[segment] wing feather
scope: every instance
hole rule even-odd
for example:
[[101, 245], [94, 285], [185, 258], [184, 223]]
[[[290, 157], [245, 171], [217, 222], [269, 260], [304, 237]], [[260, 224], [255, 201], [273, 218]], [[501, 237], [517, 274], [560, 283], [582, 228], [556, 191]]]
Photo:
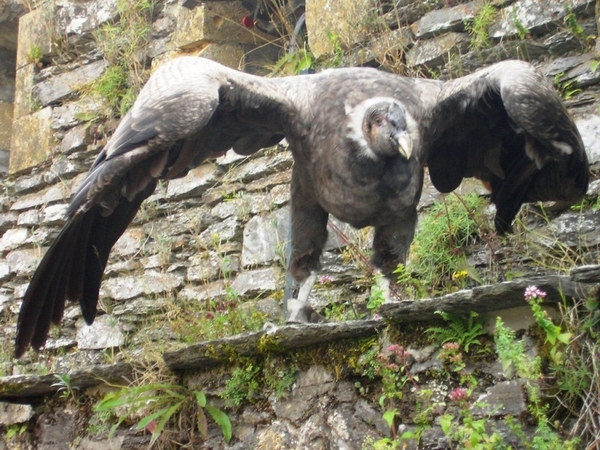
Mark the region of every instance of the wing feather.
[[587, 155], [579, 133], [574, 122], [560, 98], [544, 77], [529, 64], [521, 61], [504, 61], [469, 75], [446, 83], [431, 111], [431, 118], [428, 124], [430, 138], [428, 163], [430, 176], [434, 186], [444, 193], [454, 190], [465, 177], [477, 177], [492, 186], [492, 200], [497, 206], [496, 228], [503, 234], [508, 229], [523, 202], [542, 200], [578, 201], [586, 192], [589, 180]]
[[[239, 140], [251, 147], [243, 150], [249, 153], [282, 138], [285, 119], [294, 108], [277, 82], [234, 71], [211, 61], [193, 57], [182, 57], [160, 67], [143, 88], [132, 108], [121, 121], [113, 135], [97, 158], [72, 200], [67, 211], [67, 222], [42, 259], [25, 293], [18, 320], [15, 351], [18, 358], [30, 345], [37, 350], [45, 344], [51, 323], [60, 323], [67, 299], [79, 302], [85, 321], [90, 325], [96, 316], [100, 284], [112, 248], [134, 217], [142, 202], [154, 191], [157, 177], [172, 178], [184, 175], [191, 166], [199, 164], [213, 153], [223, 151], [222, 142], [233, 144]], [[251, 136], [259, 136], [259, 141], [252, 141]], [[260, 116], [255, 112], [260, 106]]]

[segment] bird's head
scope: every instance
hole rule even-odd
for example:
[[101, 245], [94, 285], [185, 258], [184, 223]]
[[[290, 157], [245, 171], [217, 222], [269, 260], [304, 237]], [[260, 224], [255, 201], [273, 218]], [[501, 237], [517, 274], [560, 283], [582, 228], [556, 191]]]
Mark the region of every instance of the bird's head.
[[381, 157], [391, 157], [399, 155], [407, 160], [411, 157], [413, 149], [413, 140], [410, 133], [407, 114], [403, 104], [392, 98], [373, 98], [359, 104], [349, 113], [350, 119], [350, 130], [349, 137], [358, 143], [364, 155], [374, 159]]

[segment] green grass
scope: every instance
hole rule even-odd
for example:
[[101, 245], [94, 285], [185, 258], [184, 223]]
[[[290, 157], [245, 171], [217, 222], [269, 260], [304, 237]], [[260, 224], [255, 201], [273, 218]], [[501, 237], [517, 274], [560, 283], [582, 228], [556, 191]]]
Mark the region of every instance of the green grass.
[[461, 197], [454, 195], [447, 196], [444, 201], [434, 204], [423, 219], [415, 235], [411, 248], [409, 269], [419, 281], [421, 285], [425, 287], [430, 295], [444, 293], [450, 290], [464, 287], [466, 275], [477, 281], [478, 276], [473, 268], [468, 266], [466, 259], [468, 247], [480, 240], [480, 230], [489, 230], [489, 224], [483, 213], [483, 208], [488, 204], [485, 199], [476, 194], [472, 194]]
[[81, 95], [97, 96], [105, 99], [110, 107], [114, 115], [118, 117], [123, 116], [132, 105], [141, 87], [147, 78], [145, 55], [145, 49], [151, 37], [151, 28], [153, 3], [148, 0], [118, 0], [117, 5], [119, 18], [117, 22], [107, 24], [98, 29], [94, 34], [97, 44], [108, 64], [106, 71], [96, 80], [80, 89]]
[[471, 38], [470, 45], [471, 49], [479, 49], [488, 48], [491, 44], [491, 40], [488, 29], [493, 23], [497, 14], [497, 10], [491, 3], [486, 1], [471, 22], [466, 22], [465, 27]]

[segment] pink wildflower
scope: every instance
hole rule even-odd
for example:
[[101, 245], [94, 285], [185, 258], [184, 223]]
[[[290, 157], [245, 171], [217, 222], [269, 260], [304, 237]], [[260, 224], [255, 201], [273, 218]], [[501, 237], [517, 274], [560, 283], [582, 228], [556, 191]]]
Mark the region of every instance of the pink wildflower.
[[454, 342], [447, 342], [441, 347], [445, 350], [451, 351], [455, 351], [459, 350], [460, 347], [458, 343]]
[[404, 347], [396, 344], [391, 344], [393, 345], [388, 346], [387, 351], [400, 358], [406, 358], [410, 356], [410, 352], [406, 350], [405, 349]]
[[537, 298], [541, 299], [545, 298], [547, 294], [536, 286], [528, 286], [525, 290], [524, 296], [526, 301], [528, 302], [532, 300], [533, 298]]
[[327, 284], [332, 283], [333, 280], [331, 276], [327, 275], [323, 275], [319, 277], [319, 284]]
[[449, 395], [451, 401], [459, 402], [467, 399], [468, 397], [468, 392], [466, 388], [458, 387], [451, 391]]
[[391, 353], [398, 354], [403, 352], [404, 350], [405, 349], [401, 346], [397, 344], [392, 344], [388, 346], [387, 351]]
[[449, 357], [449, 361], [453, 363], [458, 364], [462, 362], [463, 357], [464, 356], [460, 353], [453, 356]]
[[388, 369], [395, 372], [399, 370], [399, 366], [397, 364], [393, 363], [389, 363], [387, 366]]

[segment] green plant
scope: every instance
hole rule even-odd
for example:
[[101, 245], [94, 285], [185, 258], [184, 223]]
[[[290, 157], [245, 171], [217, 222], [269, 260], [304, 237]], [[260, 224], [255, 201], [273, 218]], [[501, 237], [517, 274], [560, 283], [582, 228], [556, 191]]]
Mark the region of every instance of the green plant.
[[464, 280], [453, 280], [451, 276], [464, 270], [474, 281], [479, 281], [474, 274], [474, 269], [470, 268], [466, 262], [466, 253], [468, 246], [478, 241], [480, 234], [488, 232], [489, 226], [483, 214], [483, 209], [487, 202], [475, 193], [461, 197], [455, 195], [449, 196], [442, 202], [435, 203], [421, 222], [413, 240], [410, 253], [411, 257], [409, 268], [420, 281], [420, 286], [428, 286], [430, 295], [449, 290], [458, 283], [460, 288], [464, 288]]
[[502, 437], [498, 432], [489, 430], [487, 424], [490, 422], [488, 418], [475, 419], [467, 407], [460, 410], [462, 416], [459, 421], [454, 415], [446, 414], [440, 417], [440, 423], [443, 433], [453, 441], [457, 443], [457, 448], [467, 448], [477, 450], [492, 450], [509, 449], [509, 446], [502, 443]]
[[60, 397], [64, 399], [73, 398], [71, 399], [76, 400], [76, 396], [75, 393], [80, 389], [72, 385], [72, 380], [68, 374], [54, 374], [54, 376], [58, 381], [52, 384], [53, 387], [58, 387], [58, 393], [60, 393]]
[[145, 429], [151, 432], [152, 436], [150, 446], [152, 446], [164, 431], [168, 429], [169, 424], [175, 422], [179, 427], [186, 426], [192, 429], [196, 429], [203, 436], [207, 436], [207, 423], [205, 411], [219, 425], [227, 443], [231, 439], [232, 433], [231, 423], [228, 416], [218, 408], [207, 403], [207, 399], [203, 392], [196, 390], [191, 390], [181, 385], [170, 383], [151, 383], [143, 385], [126, 387], [109, 393], [94, 406], [94, 411], [104, 413], [109, 412], [118, 417], [118, 422], [112, 426], [111, 433], [127, 418], [143, 416], [137, 423], [136, 428], [140, 430]]
[[341, 37], [338, 33], [331, 31], [327, 31], [327, 38], [332, 47], [329, 57], [323, 62], [322, 66], [330, 68], [340, 67], [343, 64], [344, 50], [342, 42]]
[[[525, 291], [525, 299], [529, 304], [536, 322], [545, 334], [546, 342], [550, 344], [550, 355], [553, 362], [557, 364], [560, 363], [563, 347], [569, 344], [572, 334], [568, 332], [563, 332], [559, 325], [555, 325], [540, 305], [547, 294], [534, 286], [528, 286]], [[559, 347], [559, 343], [564, 345]]]
[[597, 442], [600, 435], [600, 426], [597, 419], [597, 412], [600, 408], [600, 377], [597, 370], [600, 365], [600, 312], [597, 298], [581, 299], [569, 306], [564, 305], [562, 309], [562, 317], [564, 322], [573, 335], [569, 345], [565, 347], [563, 357], [556, 363], [552, 363], [550, 368], [552, 392], [556, 399], [555, 406], [552, 412], [554, 418], [559, 418], [565, 422], [564, 417], [568, 417], [572, 425], [568, 431], [569, 436], [579, 436], [582, 443], [590, 443]]
[[37, 44], [33, 43], [30, 47], [27, 53], [26, 57], [28, 62], [31, 63], [35, 64], [39, 64], [43, 56], [43, 53], [41, 47]]
[[[173, 309], [173, 314], [168, 317], [170, 327], [180, 341], [188, 343], [221, 338], [249, 331], [257, 331], [262, 328], [267, 318], [266, 314], [259, 312], [254, 309], [246, 310], [239, 307], [239, 302], [233, 298], [238, 294], [231, 287], [226, 295], [230, 298], [210, 299], [204, 303], [200, 303], [194, 300], [186, 301], [178, 301], [177, 307]], [[156, 317], [156, 321], [164, 322], [165, 318], [162, 316]]]
[[386, 302], [386, 288], [384, 285], [385, 279], [384, 274], [378, 273], [373, 276], [373, 283], [371, 287], [371, 290], [367, 305], [366, 304], [367, 309], [373, 312]]
[[525, 27], [520, 18], [519, 17], [519, 8], [515, 6], [512, 9], [512, 22], [516, 29], [517, 37], [522, 40], [528, 37], [530, 33], [529, 29]]
[[396, 283], [399, 289], [412, 299], [425, 297], [427, 293], [426, 288], [418, 278], [415, 278], [405, 265], [399, 264], [397, 268], [392, 272], [396, 277]]
[[592, 211], [596, 211], [600, 210], [600, 196], [587, 196], [580, 201], [570, 206], [571, 210], [575, 211], [582, 212], [590, 208]]
[[26, 102], [28, 106], [29, 112], [32, 113], [38, 111], [42, 109], [42, 103], [40, 99], [32, 92], [34, 91], [28, 90], [26, 98]]
[[481, 49], [489, 47], [491, 43], [489, 32], [488, 33], [489, 28], [493, 23], [497, 13], [496, 9], [491, 2], [485, 1], [481, 8], [475, 16], [472, 21], [465, 23], [465, 27], [471, 38], [470, 45], [471, 49]]
[[510, 328], [505, 326], [500, 317], [496, 319], [494, 338], [497, 353], [502, 366], [506, 378], [511, 379], [517, 376], [524, 378], [535, 378], [540, 372], [541, 361], [539, 357], [532, 358], [526, 357], [523, 340], [516, 340], [515, 332]]
[[253, 402], [259, 394], [261, 386], [259, 381], [259, 377], [261, 370], [260, 366], [249, 363], [245, 368], [237, 367], [233, 372], [230, 379], [226, 383], [225, 387], [221, 395], [226, 402], [236, 407], [240, 406], [246, 402]]
[[442, 348], [439, 354], [439, 358], [443, 361], [445, 366], [449, 368], [453, 372], [461, 372], [465, 368], [466, 364], [464, 360], [463, 354], [458, 343], [454, 342], [447, 342], [442, 345]]
[[404, 395], [403, 389], [409, 381], [415, 386], [418, 381], [419, 377], [410, 373], [409, 359], [412, 355], [404, 347], [396, 344], [392, 344], [387, 347], [385, 352], [374, 353], [376, 349], [371, 349], [363, 362], [363, 375], [372, 378], [376, 376], [381, 377], [382, 393], [379, 399], [379, 404], [383, 411], [383, 418], [390, 428], [394, 438], [395, 432], [394, 422], [398, 412], [396, 405], [396, 400], [401, 400]]
[[574, 87], [574, 80], [563, 81], [565, 74], [564, 72], [557, 73], [559, 74], [554, 75], [553, 79], [554, 85], [559, 92], [562, 97], [566, 100], [570, 99], [575, 95], [583, 91], [579, 88]]
[[353, 301], [345, 301], [340, 303], [336, 303], [340, 299], [334, 294], [330, 294], [326, 293], [327, 298], [330, 298], [330, 302], [324, 309], [322, 313], [326, 320], [336, 322], [361, 319], [361, 316], [355, 307]]
[[[514, 332], [503, 324], [499, 316], [496, 320], [496, 329], [494, 336], [498, 355], [507, 378], [519, 377], [523, 382], [528, 394], [528, 410], [537, 425], [534, 435], [522, 441], [523, 447], [527, 449], [575, 449], [580, 438], [567, 439], [558, 435], [552, 426], [549, 416], [549, 407], [542, 395], [540, 388], [540, 382], [544, 377], [542, 370], [542, 362], [540, 357], [531, 358], [525, 354], [523, 341], [516, 339]], [[530, 303], [533, 297], [539, 299], [544, 297], [545, 293], [536, 288], [530, 287], [526, 292], [526, 298], [533, 307], [532, 311], [537, 322], [539, 318], [546, 320], [545, 315], [538, 310], [539, 302]], [[554, 345], [560, 343], [556, 330], [550, 332], [555, 336]], [[549, 329], [548, 324], [544, 324], [541, 329]], [[513, 422], [511, 429], [517, 427]], [[523, 433], [514, 433], [518, 436]]]
[[483, 323], [475, 320], [478, 316], [478, 312], [470, 311], [467, 321], [442, 311], [435, 311], [449, 324], [445, 327], [431, 327], [426, 330], [426, 333], [430, 333], [435, 341], [444, 344], [450, 342], [456, 342], [464, 351], [468, 353], [471, 345], [482, 345], [478, 337], [487, 334], [483, 327]]
[[123, 116], [130, 107], [146, 78], [146, 65], [144, 52], [150, 37], [152, 18], [153, 2], [149, 0], [117, 0], [118, 22], [105, 24], [95, 32], [94, 37], [108, 64], [107, 69], [97, 80], [80, 88], [82, 95], [98, 96], [105, 99], [116, 116]]
[[569, 5], [565, 5], [565, 9], [566, 13], [567, 13], [563, 19], [563, 22], [567, 28], [570, 33], [576, 38], [577, 38], [584, 48], [588, 48], [592, 46], [595, 40], [594, 36], [587, 35], [584, 28], [582, 27], [577, 19], [577, 15], [573, 12], [571, 7]]
[[27, 423], [22, 423], [24, 424], [16, 424], [8, 425], [6, 428], [6, 439], [10, 441], [12, 439], [22, 435], [27, 429]]
[[8, 340], [3, 340], [5, 341], [0, 342], [0, 377], [12, 375], [13, 364], [12, 364], [14, 356], [12, 352], [12, 347]]
[[290, 388], [296, 380], [296, 375], [298, 371], [298, 368], [296, 364], [293, 364], [282, 367], [273, 366], [270, 370], [263, 369], [264, 375], [265, 386], [272, 390], [275, 394], [276, 398], [281, 398]]
[[401, 443], [395, 439], [384, 437], [386, 438], [376, 439], [372, 436], [368, 436], [363, 443], [360, 450], [393, 450], [401, 448]]
[[105, 99], [108, 104], [113, 111], [121, 115], [132, 105], [133, 98], [129, 91], [129, 86], [127, 69], [121, 64], [117, 64], [112, 66], [107, 67], [103, 74], [97, 79], [91, 83], [80, 88], [80, 92], [92, 96], [97, 96]]
[[98, 436], [103, 435], [107, 435], [110, 431], [111, 424], [115, 418], [114, 411], [112, 410], [106, 410], [100, 411], [96, 410], [91, 416], [88, 421], [86, 428], [86, 433], [89, 435], [94, 435]]
[[292, 53], [286, 53], [275, 63], [271, 69], [271, 76], [284, 76], [297, 75], [314, 68], [315, 64], [315, 59], [311, 52], [305, 49], [301, 49]]

